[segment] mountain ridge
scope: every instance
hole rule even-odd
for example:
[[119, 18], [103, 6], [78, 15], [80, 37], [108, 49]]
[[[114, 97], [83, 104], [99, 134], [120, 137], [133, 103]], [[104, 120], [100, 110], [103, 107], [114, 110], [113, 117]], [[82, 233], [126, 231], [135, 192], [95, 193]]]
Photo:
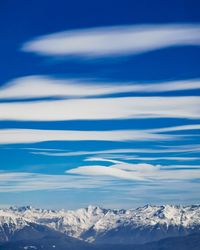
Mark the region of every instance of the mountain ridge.
[[55, 210], [34, 208], [30, 206], [16, 207], [12, 207], [5, 209], [0, 209], [0, 241], [8, 241], [8, 234], [13, 234], [27, 226], [31, 223], [44, 226], [76, 239], [97, 244], [112, 244], [117, 243], [122, 244], [131, 243], [138, 244], [155, 241], [169, 237], [182, 236], [200, 232], [200, 205], [190, 205], [186, 206], [178, 205], [163, 205], [161, 206], [149, 204], [135, 209], [107, 209], [96, 206], [88, 206], [88, 207], [75, 210]]

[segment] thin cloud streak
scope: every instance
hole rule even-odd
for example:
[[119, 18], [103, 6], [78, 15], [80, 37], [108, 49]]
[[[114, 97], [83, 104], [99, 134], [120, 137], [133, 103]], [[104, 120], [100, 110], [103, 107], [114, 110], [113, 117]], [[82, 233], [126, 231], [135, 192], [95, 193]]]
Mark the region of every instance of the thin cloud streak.
[[114, 119], [157, 118], [177, 118], [200, 119], [200, 97], [189, 96], [191, 97], [132, 97], [110, 98], [101, 98], [85, 99], [69, 100], [47, 101], [28, 102], [6, 103], [0, 103], [0, 120], [37, 121], [53, 121], [76, 120], [99, 120], [106, 119], [110, 120]]
[[145, 157], [133, 156], [124, 156], [124, 159], [129, 160], [138, 160], [147, 161], [147, 160], [151, 161], [164, 160], [179, 161], [193, 161], [200, 160], [200, 157], [180, 157], [182, 156], [178, 157], [170, 157], [166, 156], [160, 157], [147, 157], [143, 156]]
[[0, 129], [0, 144], [7, 144], [28, 143], [32, 143], [48, 141], [87, 141], [91, 140], [100, 141], [127, 141], [136, 140], [141, 141], [164, 140], [172, 140], [176, 138], [176, 136], [153, 134], [154, 133], [145, 132], [145, 130], [124, 130], [102, 131], [89, 131], [57, 130], [51, 130], [17, 129]]
[[179, 131], [192, 130], [200, 130], [200, 124], [191, 124], [193, 125], [188, 125], [176, 126], [163, 128], [153, 129], [147, 130], [150, 132], [154, 132], [158, 133], [169, 132]]
[[84, 160], [84, 161], [97, 162], [106, 162], [113, 163], [113, 167], [114, 166], [120, 169], [135, 171], [146, 172], [151, 171], [166, 170], [172, 170], [177, 169], [175, 170], [182, 169], [200, 169], [200, 166], [198, 165], [166, 165], [168, 166], [158, 164], [140, 163], [127, 163], [123, 157], [121, 159], [123, 160], [115, 160], [111, 158], [103, 157], [89, 157]]
[[200, 152], [200, 145], [196, 144], [198, 145], [188, 145], [188, 147], [174, 146], [174, 147], [154, 149], [141, 148], [139, 149], [112, 149], [108, 150], [90, 151], [86, 151], [58, 152], [47, 152], [43, 151], [37, 152], [33, 151], [30, 153], [35, 154], [48, 156], [57, 157], [62, 157], [75, 156], [94, 155], [114, 154], [133, 153], [143, 153], [154, 154], [173, 153], [190, 153], [195, 152], [193, 153]]
[[90, 80], [72, 79], [59, 79], [53, 78], [49, 76], [28, 76], [15, 79], [2, 86], [0, 89], [0, 99], [12, 99], [35, 98], [58, 97], [62, 98], [67, 97], [89, 97], [101, 95], [117, 94], [122, 93], [160, 93], [170, 91], [189, 90], [196, 89], [200, 89], [200, 80], [196, 79], [164, 82], [154, 83], [103, 83], [95, 82]]
[[[151, 160], [166, 160], [183, 161], [200, 160], [200, 157], [169, 157], [165, 156], [161, 157], [154, 157], [142, 156], [144, 157], [135, 156], [121, 155], [110, 154], [112, 155], [106, 154], [108, 155], [104, 154], [102, 156], [100, 153], [98, 157], [98, 155], [94, 155], [96, 156], [86, 158], [84, 161], [104, 161], [114, 163], [121, 163], [121, 161], [120, 160], [116, 160], [114, 159], [132, 160], [144, 160], [142, 161]], [[176, 165], [179, 167], [188, 167], [188, 165]], [[192, 165], [193, 168], [196, 165]]]
[[109, 185], [109, 179], [104, 178], [100, 180], [96, 179], [92, 179], [88, 177], [75, 176], [69, 175], [63, 174], [65, 175], [52, 175], [35, 173], [21, 172], [12, 172], [0, 171], [0, 192], [16, 192], [29, 191], [48, 190], [52, 190], [75, 189], [80, 189], [97, 188], [103, 186]]
[[165, 134], [159, 134], [161, 133], [177, 131], [193, 130], [200, 129], [200, 125], [196, 124], [197, 125], [188, 125], [171, 127], [142, 130], [143, 129], [137, 130], [122, 130], [100, 131], [91, 131], [69, 130], [49, 130], [27, 129], [0, 129], [0, 144], [28, 143], [33, 143], [47, 141], [81, 141], [85, 140], [108, 141], [129, 141], [133, 140], [140, 141], [165, 140], [177, 140], [181, 138], [180, 136]]
[[25, 43], [22, 47], [22, 51], [35, 53], [44, 56], [69, 56], [92, 57], [90, 58], [99, 57], [107, 57], [109, 56], [137, 54], [173, 46], [192, 46], [190, 45], [199, 46], [200, 44], [200, 29], [199, 25], [183, 24], [166, 24], [164, 25], [145, 25], [104, 27], [98, 28], [93, 28], [78, 30], [71, 30], [39, 37], [31, 41]]

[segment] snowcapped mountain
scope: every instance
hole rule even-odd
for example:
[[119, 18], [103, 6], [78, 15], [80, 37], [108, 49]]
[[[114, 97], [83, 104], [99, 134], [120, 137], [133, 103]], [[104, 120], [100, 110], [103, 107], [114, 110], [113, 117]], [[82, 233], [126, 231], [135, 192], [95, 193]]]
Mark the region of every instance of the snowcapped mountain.
[[0, 241], [2, 242], [7, 241], [20, 230], [34, 225], [43, 226], [75, 238], [90, 242], [103, 244], [108, 243], [120, 243], [125, 244], [130, 243], [139, 244], [158, 240], [169, 237], [182, 236], [194, 233], [200, 233], [200, 205], [184, 206], [174, 206], [172, 205], [158, 206], [147, 205], [141, 208], [126, 210], [119, 210], [103, 209], [99, 207], [91, 206], [87, 208], [75, 210], [73, 211], [36, 209], [29, 206], [16, 208], [15, 206], [8, 209], [0, 209]]

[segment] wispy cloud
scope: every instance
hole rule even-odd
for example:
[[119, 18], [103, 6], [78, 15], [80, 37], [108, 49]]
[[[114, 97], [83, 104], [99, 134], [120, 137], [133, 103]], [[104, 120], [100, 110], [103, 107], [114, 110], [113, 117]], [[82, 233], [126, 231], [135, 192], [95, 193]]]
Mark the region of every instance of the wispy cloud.
[[103, 185], [109, 185], [109, 181], [105, 179], [92, 179], [88, 177], [75, 176], [63, 174], [64, 175], [52, 175], [35, 173], [23, 172], [12, 172], [0, 171], [0, 192], [13, 192], [26, 191], [49, 190], [55, 190], [70, 189], [95, 188], [100, 187]]
[[[138, 164], [130, 164], [123, 161], [113, 163], [111, 166], [98, 165], [82, 166], [68, 170], [67, 170], [65, 174], [55, 175], [25, 172], [10, 172], [2, 170], [0, 172], [0, 192], [20, 192], [44, 190], [52, 190], [77, 189], [94, 189], [98, 188], [108, 190], [119, 190], [123, 191], [125, 183], [129, 181], [135, 182], [135, 185], [139, 184], [139, 189], [140, 191], [151, 183], [153, 183], [158, 189], [160, 184], [165, 185], [170, 182], [174, 185], [180, 182], [185, 183], [193, 179], [200, 179], [200, 166], [194, 166], [197, 168], [187, 168], [187, 166], [165, 166], [165, 169], [159, 165], [153, 165], [144, 163]], [[130, 182], [129, 182], [127, 190], [131, 191], [136, 186], [130, 186]], [[123, 183], [119, 184], [116, 180], [123, 180]], [[102, 161], [107, 161], [107, 159], [102, 159]]]
[[43, 153], [41, 150], [40, 152], [33, 150], [32, 152], [33, 154], [37, 154], [55, 157], [55, 156], [59, 157], [72, 156], [76, 156], [95, 155], [116, 154], [116, 155], [120, 154], [141, 153], [155, 154], [172, 153], [183, 153], [200, 152], [200, 145], [198, 144], [194, 145], [188, 145], [183, 147], [181, 146], [176, 146], [160, 148], [156, 149], [142, 148], [135, 148], [129, 149], [131, 148], [125, 149], [117, 149], [101, 150], [95, 151], [97, 150], [91, 151], [82, 151], [62, 152], [46, 152], [44, 149]]
[[[123, 156], [125, 160], [133, 160], [146, 161], [150, 160], [149, 161], [168, 160], [175, 161], [181, 161], [179, 162], [188, 161], [193, 161], [200, 160], [200, 157], [186, 157], [182, 156], [176, 157], [165, 156], [161, 157], [158, 156], [154, 157], [142, 156], [144, 157], [136, 156], [129, 156], [125, 155]], [[110, 155], [106, 155], [106, 157], [114, 157], [114, 155], [108, 156]], [[117, 157], [116, 155], [115, 157]], [[199, 150], [200, 152], [200, 149]]]
[[[162, 166], [143, 163], [137, 164], [133, 164], [127, 163], [123, 161], [113, 161], [111, 166], [98, 165], [82, 166], [66, 171], [66, 173], [81, 175], [92, 176], [110, 176], [115, 177], [121, 179], [151, 181], [160, 181], [164, 180], [165, 181], [181, 180], [200, 179], [200, 166], [194, 166], [197, 167], [192, 169], [188, 166], [168, 166], [164, 168]], [[104, 159], [98, 159], [93, 158], [92, 161], [105, 161], [111, 162], [110, 160]]]
[[[131, 141], [135, 140], [136, 141], [169, 140], [177, 140], [181, 138], [181, 135], [176, 135], [165, 134], [163, 133], [169, 132], [191, 130], [195, 130], [200, 129], [200, 125], [196, 124], [194, 125], [188, 125], [171, 127], [151, 129], [141, 130], [143, 129], [135, 130], [120, 130], [98, 131], [91, 131], [69, 130], [50, 130], [28, 129], [0, 129], [0, 144], [28, 143], [31, 143], [47, 141], [81, 141], [85, 140], [108, 141]], [[57, 154], [62, 154], [61, 152]]]
[[185, 118], [196, 119], [200, 118], [200, 97], [132, 97], [110, 98], [98, 98], [86, 99], [68, 100], [46, 101], [28, 102], [6, 103], [0, 103], [0, 120], [17, 120], [40, 121], [50, 121], [73, 120], [92, 120], [109, 119], [146, 118], [161, 118], [165, 117], [178, 118]]
[[115, 167], [109, 167], [98, 165], [94, 165], [90, 166], [83, 166], [66, 171], [66, 173], [82, 175], [91, 176], [109, 176], [122, 179], [133, 180], [144, 180], [144, 178], [142, 178], [142, 176], [137, 173], [131, 173], [122, 169], [119, 169]]
[[59, 79], [48, 76], [28, 76], [15, 79], [0, 87], [0, 99], [13, 99], [34, 98], [57, 97], [90, 97], [95, 96], [122, 93], [160, 93], [170, 91], [185, 90], [200, 89], [200, 79], [195, 79], [185, 80], [164, 82], [154, 83], [135, 83], [131, 82], [127, 83], [116, 83], [96, 82], [91, 80], [81, 79]]
[[[157, 203], [178, 203], [185, 203], [186, 201], [190, 204], [192, 200], [198, 200], [199, 194], [199, 183], [192, 182], [188, 179], [182, 180], [162, 180], [146, 181], [122, 179], [112, 176], [91, 176], [70, 174], [60, 175], [34, 174], [33, 173], [21, 172], [21, 173], [1, 171], [0, 174], [0, 193], [12, 193], [19, 192], [23, 197], [22, 192], [49, 190], [56, 192], [58, 196], [58, 190], [77, 190], [84, 193], [88, 190], [95, 190], [95, 196], [104, 192], [105, 200], [98, 196], [98, 200], [94, 200], [98, 204], [104, 205], [111, 202], [113, 208], [113, 202], [117, 201], [119, 203], [114, 207], [124, 208], [124, 206], [129, 207], [140, 205], [147, 201]], [[173, 175], [178, 177], [178, 171]]]
[[104, 141], [128, 141], [135, 140], [139, 141], [160, 140], [171, 140], [176, 138], [176, 136], [164, 135], [153, 133], [143, 130], [124, 130], [102, 131], [83, 131], [75, 130], [77, 131], [69, 130], [53, 130], [21, 129], [0, 129], [0, 144], [28, 143], [31, 143], [47, 141], [81, 141], [85, 140], [85, 141], [89, 140]]
[[71, 55], [75, 56], [96, 57], [135, 54], [142, 53], [158, 49], [174, 46], [200, 45], [200, 29], [199, 25], [183, 24], [171, 24], [167, 25], [149, 25], [127, 26], [104, 27], [98, 28], [93, 28], [78, 30], [71, 30], [39, 37], [24, 44], [22, 48], [23, 51], [30, 52], [46, 56], [64, 56]]
[[[90, 157], [86, 158], [85, 161], [99, 161], [115, 163], [121, 163], [126, 160], [141, 160], [145, 161], [150, 160], [161, 160], [159, 159], [166, 160], [184, 161], [193, 160], [200, 160], [200, 157], [165, 157], [167, 156], [161, 157], [150, 157], [146, 156], [142, 157], [136, 156], [133, 155], [133, 156], [124, 155], [112, 154], [111, 155], [107, 154], [108, 155], [104, 154], [103, 155], [99, 154], [99, 156], [97, 155]], [[174, 166], [173, 164], [173, 167], [178, 167], [176, 166], [183, 168], [188, 168], [188, 165], [180, 165]], [[143, 164], [143, 168], [145, 165], [145, 167], [148, 166], [149, 168], [150, 164]], [[123, 159], [123, 161], [119, 160], [114, 160], [117, 159]]]
[[159, 132], [161, 133], [166, 132], [179, 131], [194, 130], [200, 130], [200, 124], [191, 124], [193, 125], [189, 125], [175, 126], [163, 128], [160, 128], [148, 130], [150, 133], [150, 131], [153, 132], [159, 133]]

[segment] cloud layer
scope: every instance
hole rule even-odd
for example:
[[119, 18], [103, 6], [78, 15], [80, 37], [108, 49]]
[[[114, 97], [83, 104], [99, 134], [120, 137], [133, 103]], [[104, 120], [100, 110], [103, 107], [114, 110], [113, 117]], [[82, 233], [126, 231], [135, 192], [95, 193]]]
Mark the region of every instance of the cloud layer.
[[61, 32], [40, 37], [28, 42], [23, 45], [22, 50], [27, 52], [31, 52], [47, 56], [64, 56], [71, 55], [75, 56], [96, 57], [120, 55], [126, 55], [142, 53], [154, 50], [173, 46], [200, 45], [200, 29], [199, 25], [194, 25], [172, 24], [170, 25], [149, 25], [127, 26], [120, 26], [108, 27], [94, 28], [79, 30], [74, 30]]
[[0, 120], [16, 120], [39, 121], [51, 121], [74, 120], [88, 120], [117, 119], [140, 118], [163, 118], [161, 117], [200, 119], [200, 97], [122, 97], [120, 98], [100, 98], [68, 100], [48, 101], [27, 102], [7, 103], [0, 103]]
[[117, 180], [129, 181], [128, 186], [125, 188], [129, 193], [137, 188], [140, 192], [142, 188], [146, 188], [149, 186], [155, 186], [155, 190], [164, 185], [170, 185], [174, 189], [178, 184], [191, 185], [190, 181], [196, 179], [200, 179], [200, 166], [196, 166], [192, 168], [188, 166], [162, 166], [143, 163], [139, 164], [132, 164], [121, 161], [116, 161], [112, 162], [104, 158], [100, 159], [90, 159], [93, 161], [111, 162], [111, 166], [97, 165], [82, 166], [72, 169], [66, 170], [65, 174], [48, 174], [25, 172], [10, 172], [3, 170], [0, 171], [0, 192], [21, 192], [45, 190], [53, 190], [78, 189], [90, 189], [101, 188], [101, 190], [108, 190], [123, 191], [124, 182], [120, 184]]
[[[34, 72], [39, 74], [14, 79], [0, 87], [0, 122], [3, 120], [0, 131], [0, 145], [2, 149], [1, 153], [6, 171], [0, 170], [0, 192], [78, 189], [83, 189], [95, 190], [95, 196], [97, 190], [107, 192], [111, 201], [113, 194], [127, 190], [126, 199], [134, 199], [137, 193], [139, 199], [148, 200], [149, 195], [163, 199], [170, 194], [177, 198], [173, 191], [196, 193], [200, 178], [199, 153], [200, 147], [197, 143], [200, 125], [195, 124], [200, 117], [200, 100], [197, 92], [191, 90], [200, 90], [200, 79], [182, 79], [170, 81], [163, 79], [157, 82], [99, 82], [98, 73], [104, 74], [96, 63], [95, 79], [79, 79], [61, 78], [51, 75], [41, 75], [43, 70]], [[42, 56], [50, 56], [54, 59], [75, 56], [79, 64], [81, 59], [94, 59], [108, 57], [130, 56], [176, 46], [200, 46], [200, 25], [188, 24], [162, 24], [158, 25], [136, 25], [94, 28], [66, 31], [39, 37], [25, 43], [21, 49], [25, 52], [29, 52]], [[6, 144], [24, 144], [40, 142], [33, 147], [41, 147], [23, 149], [21, 145], [2, 145]], [[13, 165], [13, 159], [9, 159], [9, 152], [14, 152], [15, 157], [22, 157]], [[170, 62], [166, 61], [161, 67], [167, 67]], [[158, 73], [157, 79], [163, 77], [162, 73]], [[51, 121], [67, 121], [65, 122], [51, 123]], [[176, 75], [171, 75], [171, 79], [176, 79]], [[132, 121], [129, 125], [129, 119], [139, 119]], [[149, 187], [155, 190], [151, 194]], [[83, 67], [86, 60], [81, 60]], [[53, 72], [60, 72], [57, 67]], [[42, 163], [43, 167], [39, 166], [37, 162]], [[143, 68], [135, 69], [143, 72]], [[161, 190], [165, 195], [159, 195]]]
[[[66, 173], [82, 175], [91, 176], [111, 176], [116, 178], [123, 179], [143, 181], [159, 181], [163, 180], [167, 181], [180, 180], [199, 179], [200, 175], [199, 166], [195, 166], [195, 169], [192, 169], [188, 166], [167, 166], [167, 170], [159, 165], [153, 165], [144, 163], [140, 164], [133, 164], [127, 163], [123, 161], [114, 161], [111, 166], [95, 165], [86, 166], [82, 166], [66, 171]], [[111, 162], [110, 160], [104, 159], [96, 159], [94, 158], [89, 160], [100, 162], [98, 161], [105, 161]]]
[[70, 130], [50, 130], [28, 129], [0, 129], [0, 144], [26, 143], [31, 143], [49, 141], [84, 141], [82, 140], [89, 141], [91, 140], [96, 141], [149, 141], [156, 140], [160, 141], [180, 139], [184, 137], [184, 135], [176, 135], [164, 134], [164, 133], [180, 131], [195, 130], [200, 130], [200, 125], [187, 125], [183, 126], [169, 127], [163, 128], [151, 129], [141, 130], [143, 129], [135, 130], [119, 130], [97, 131], [92, 131]]
[[167, 135], [163, 135], [149, 132], [144, 130], [124, 130], [102, 131], [89, 131], [57, 130], [49, 130], [17, 129], [0, 129], [0, 144], [28, 143], [31, 143], [47, 141], [81, 141], [85, 140], [85, 141], [89, 140], [104, 141], [127, 141], [136, 140], [140, 141], [159, 140], [170, 140], [174, 139], [174, 136]]
[[[76, 156], [95, 155], [105, 155], [112, 154], [119, 155], [117, 154], [141, 153], [154, 154], [173, 153], [180, 153], [184, 155], [184, 154], [200, 152], [200, 147], [199, 143], [194, 145], [181, 146], [177, 146], [169, 147], [171, 146], [165, 147], [160, 147], [159, 149], [143, 148], [137, 148], [117, 149], [101, 150], [95, 151], [97, 150], [92, 151], [88, 151], [64, 152], [55, 152], [57, 151], [52, 152], [45, 149], [42, 152], [42, 149], [40, 150], [32, 148], [28, 148], [27, 150], [31, 150], [33, 154], [43, 155], [55, 157], [61, 157]], [[156, 159], [160, 159], [158, 158], [156, 157]], [[146, 157], [143, 158], [146, 159]]]
[[18, 78], [11, 81], [4, 85], [0, 89], [0, 99], [40, 98], [51, 97], [69, 97], [73, 98], [78, 97], [90, 97], [102, 95], [116, 94], [125, 93], [160, 93], [169, 91], [190, 90], [196, 89], [200, 89], [200, 80], [196, 79], [185, 80], [164, 82], [154, 83], [120, 83], [101, 83], [90, 80], [82, 79], [59, 79], [53, 78], [49, 76], [28, 76], [26, 77]]
[[95, 179], [97, 180], [91, 180], [91, 178], [84, 176], [86, 177], [67, 175], [53, 175], [36, 173], [24, 172], [12, 172], [0, 171], [0, 192], [13, 192], [26, 191], [49, 190], [55, 190], [70, 189], [95, 188], [100, 187], [102, 184], [105, 185], [109, 183], [105, 180], [101, 179], [102, 180]]

